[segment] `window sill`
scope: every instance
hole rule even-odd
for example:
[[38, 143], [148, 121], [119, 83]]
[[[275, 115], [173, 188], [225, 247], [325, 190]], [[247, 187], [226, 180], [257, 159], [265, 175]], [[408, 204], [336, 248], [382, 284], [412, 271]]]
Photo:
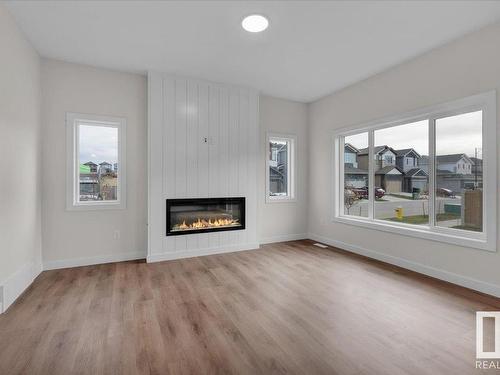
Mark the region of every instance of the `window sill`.
[[383, 220], [371, 220], [360, 218], [341, 216], [337, 216], [331, 220], [335, 222], [357, 226], [407, 236], [426, 239], [455, 245], [483, 250], [491, 252], [496, 252], [496, 238], [491, 241], [487, 241], [485, 234], [481, 233], [469, 233], [465, 236], [461, 235], [460, 231], [451, 229], [452, 233], [448, 230], [439, 228], [432, 229], [428, 226], [420, 226], [408, 224], [394, 224], [388, 223]]
[[126, 206], [124, 202], [113, 202], [115, 203], [108, 202], [104, 203], [98, 202], [92, 202], [88, 203], [81, 203], [68, 205], [66, 208], [67, 211], [84, 211], [107, 210], [116, 210], [125, 209]]
[[298, 200], [294, 197], [268, 197], [270, 196], [266, 197], [266, 203], [294, 203]]

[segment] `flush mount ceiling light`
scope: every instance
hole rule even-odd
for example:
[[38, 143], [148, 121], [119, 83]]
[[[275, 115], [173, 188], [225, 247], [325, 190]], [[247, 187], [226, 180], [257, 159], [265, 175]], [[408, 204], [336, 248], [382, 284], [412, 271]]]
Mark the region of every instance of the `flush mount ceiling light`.
[[268, 27], [269, 23], [267, 18], [261, 15], [257, 14], [253, 14], [248, 16], [243, 19], [241, 24], [242, 24], [243, 29], [244, 29], [249, 32], [255, 33], [264, 31]]

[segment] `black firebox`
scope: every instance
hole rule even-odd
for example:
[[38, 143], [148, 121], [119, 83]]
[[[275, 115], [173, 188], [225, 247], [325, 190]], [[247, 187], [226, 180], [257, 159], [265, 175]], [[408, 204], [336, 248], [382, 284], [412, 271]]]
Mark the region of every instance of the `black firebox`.
[[169, 236], [220, 231], [241, 230], [245, 229], [245, 197], [229, 197], [225, 198], [201, 198], [179, 199], [166, 199], [166, 235]]

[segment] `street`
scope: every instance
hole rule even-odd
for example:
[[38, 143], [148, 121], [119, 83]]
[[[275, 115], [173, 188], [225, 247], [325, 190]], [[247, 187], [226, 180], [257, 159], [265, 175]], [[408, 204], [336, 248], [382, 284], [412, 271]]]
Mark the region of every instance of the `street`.
[[[374, 214], [376, 219], [386, 219], [396, 217], [395, 209], [399, 207], [403, 208], [403, 216], [428, 215], [428, 199], [412, 200], [389, 195], [385, 195], [382, 200], [375, 200], [375, 210]], [[350, 215], [368, 217], [368, 200], [362, 199], [364, 200], [357, 201], [349, 210]], [[444, 198], [438, 197], [436, 203], [436, 211], [439, 213], [444, 213], [444, 203], [461, 204], [461, 197], [451, 198]]]

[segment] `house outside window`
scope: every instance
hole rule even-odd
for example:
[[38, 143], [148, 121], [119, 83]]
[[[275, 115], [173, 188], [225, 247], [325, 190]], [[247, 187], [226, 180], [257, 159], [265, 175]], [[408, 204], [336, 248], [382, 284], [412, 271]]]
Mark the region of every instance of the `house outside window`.
[[67, 209], [72, 210], [125, 208], [125, 152], [126, 124], [125, 119], [91, 115], [68, 113], [66, 117], [67, 129]]

